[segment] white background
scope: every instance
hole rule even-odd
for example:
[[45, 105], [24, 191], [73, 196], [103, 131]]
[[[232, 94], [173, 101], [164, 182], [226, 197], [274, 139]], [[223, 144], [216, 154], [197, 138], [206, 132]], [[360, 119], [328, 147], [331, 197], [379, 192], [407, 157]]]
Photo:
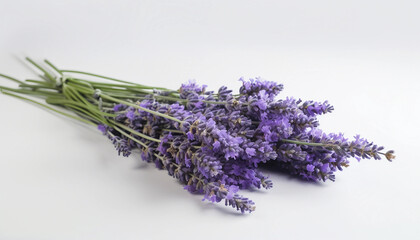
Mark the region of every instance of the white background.
[[[394, 162], [367, 160], [358, 163], [355, 159], [349, 168], [337, 174], [337, 181], [317, 184], [306, 183], [277, 172], [269, 172], [274, 183], [273, 190], [241, 191], [258, 204], [255, 213], [242, 215], [222, 204], [213, 204], [201, 201], [201, 196], [188, 194], [181, 185], [164, 172], [142, 162], [138, 156], [118, 157], [111, 144], [95, 129], [61, 117], [22, 101], [0, 95], [0, 239], [293, 239], [419, 239], [420, 164], [419, 143], [420, 18], [418, 1], [323, 1], [108, 1], [0, 1], [0, 72], [24, 79], [36, 76], [20, 59], [28, 55], [39, 61], [46, 57], [60, 67], [90, 71], [146, 84], [176, 88], [188, 79], [194, 79], [215, 89], [222, 85], [236, 89], [240, 86], [239, 77], [261, 77], [283, 83], [285, 87], [282, 97], [291, 96], [322, 101], [328, 99], [335, 107], [336, 111], [320, 118], [321, 128], [328, 132], [344, 132], [349, 138], [358, 133], [396, 152], [397, 158]], [[14, 86], [2, 78], [1, 85]]]

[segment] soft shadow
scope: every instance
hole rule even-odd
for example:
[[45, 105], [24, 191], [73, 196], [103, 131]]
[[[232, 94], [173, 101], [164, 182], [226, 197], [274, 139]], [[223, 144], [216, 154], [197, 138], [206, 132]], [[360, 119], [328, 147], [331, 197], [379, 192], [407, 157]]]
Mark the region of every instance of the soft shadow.
[[259, 164], [259, 169], [263, 172], [268, 175], [277, 175], [284, 179], [288, 180], [289, 181], [294, 181], [303, 184], [311, 185], [316, 186], [323, 186], [322, 182], [307, 180], [299, 176], [291, 174], [290, 173], [287, 169], [282, 168], [278, 162], [274, 161], [269, 161], [271, 162], [264, 163], [260, 165]]
[[[194, 192], [192, 193], [184, 189], [186, 195], [194, 195], [194, 201], [201, 210], [202, 212], [215, 211], [219, 212], [224, 215], [239, 216], [244, 217], [249, 214], [248, 212], [242, 213], [234, 208], [230, 206], [225, 206], [224, 200], [218, 203], [213, 203], [206, 200], [202, 201], [204, 195], [199, 192]], [[163, 171], [167, 174], [165, 170], [155, 168], [154, 163], [150, 163], [143, 161], [139, 155], [135, 154], [136, 158], [136, 161], [138, 161], [138, 166], [133, 168], [136, 170], [143, 170], [147, 169], [155, 171]], [[181, 182], [175, 179], [175, 183], [179, 188], [183, 188], [185, 186]], [[260, 189], [255, 189], [251, 190], [242, 190], [240, 191], [262, 192], [266, 192]], [[172, 186], [167, 186], [168, 188], [172, 188]], [[166, 177], [172, 177], [168, 175]]]
[[271, 190], [269, 189], [260, 188], [260, 189], [253, 187], [254, 188], [246, 189], [241, 189], [240, 191], [250, 192], [253, 193], [262, 194], [266, 194]]
[[137, 169], [144, 170], [142, 169], [147, 169], [151, 166], [149, 166], [150, 164], [142, 160], [141, 158], [135, 157], [136, 164], [133, 168], [133, 169]]
[[214, 203], [210, 202], [200, 201], [198, 203], [202, 211], [202, 212], [209, 211], [213, 211], [215, 210], [223, 214], [224, 215], [229, 215], [237, 217], [246, 217], [250, 214], [248, 212], [242, 213], [241, 212], [236, 210], [236, 208], [233, 208], [229, 206], [225, 206], [222, 200], [220, 203]]

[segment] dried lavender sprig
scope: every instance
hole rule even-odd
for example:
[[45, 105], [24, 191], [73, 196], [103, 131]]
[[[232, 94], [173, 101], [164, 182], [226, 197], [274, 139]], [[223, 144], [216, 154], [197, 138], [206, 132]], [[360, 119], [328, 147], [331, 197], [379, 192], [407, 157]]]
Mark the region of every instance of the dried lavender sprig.
[[[182, 160], [176, 156], [183, 151], [184, 145], [173, 142], [172, 156], [178, 165], [176, 169], [168, 168], [168, 173], [180, 175], [180, 168], [193, 167], [192, 171], [200, 174], [211, 182], [219, 182], [224, 185], [245, 188], [252, 186], [269, 188], [272, 183], [259, 173], [256, 168], [258, 163], [277, 158], [284, 167], [290, 169], [291, 173], [298, 174], [308, 179], [317, 180], [334, 179], [333, 172], [348, 164], [347, 156], [379, 159], [381, 154], [389, 160], [394, 158], [393, 151], [379, 152], [383, 149], [360, 138], [348, 143], [341, 135], [320, 135], [315, 131], [318, 125], [316, 115], [329, 112], [333, 109], [327, 102], [321, 103], [310, 101], [303, 102], [290, 99], [273, 101], [277, 94], [283, 89], [282, 85], [259, 79], [243, 82], [239, 95], [234, 95], [226, 88], [222, 87], [217, 94], [206, 91], [204, 87], [193, 84], [182, 85], [178, 96], [175, 91], [167, 90], [150, 92], [151, 87], [140, 85], [102, 84], [81, 79], [63, 76], [63, 72], [46, 61], [52, 68], [62, 76], [59, 81], [34, 62], [30, 61], [45, 74], [45, 80], [57, 84], [53, 86], [37, 81], [31, 81], [33, 85], [23, 83], [20, 87], [29, 88], [36, 93], [40, 87], [55, 90], [63, 89], [64, 97], [71, 100], [70, 102], [39, 92], [43, 96], [47, 96], [47, 102], [70, 108], [86, 118], [113, 127], [118, 136], [108, 132], [119, 152], [128, 155], [133, 147], [143, 148], [142, 156], [160, 166], [159, 159], [154, 152], [163, 133], [160, 129], [171, 129], [174, 134], [182, 134], [181, 140], [188, 138], [200, 144], [188, 147], [194, 152], [204, 151], [212, 156], [209, 160], [197, 158], [193, 164], [188, 165], [187, 159]], [[138, 102], [134, 103], [129, 99], [157, 99], [184, 103], [186, 107], [185, 111], [174, 105], [176, 111], [170, 110], [169, 105], [152, 105], [142, 106]], [[110, 106], [113, 102], [125, 104], [131, 108], [122, 116], [115, 113], [101, 110], [104, 103]], [[142, 114], [146, 122], [135, 122], [136, 111]], [[216, 196], [207, 191], [205, 197], [212, 199]], [[127, 91], [131, 93], [126, 96], [120, 94]], [[239, 202], [226, 202], [234, 206]], [[245, 199], [241, 203], [253, 203]], [[261, 143], [265, 146], [259, 153]], [[250, 208], [242, 205], [241, 210]], [[216, 151], [222, 146], [224, 151]]]

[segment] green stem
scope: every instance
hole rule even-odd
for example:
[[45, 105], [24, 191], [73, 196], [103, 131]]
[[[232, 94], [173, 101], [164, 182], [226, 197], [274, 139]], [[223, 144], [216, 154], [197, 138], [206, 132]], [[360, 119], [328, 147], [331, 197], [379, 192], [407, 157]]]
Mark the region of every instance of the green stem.
[[[26, 79], [25, 82], [22, 83], [22, 84], [26, 84], [24, 83], [26, 82], [35, 83], [39, 85], [41, 85], [52, 88], [51, 85], [52, 84], [47, 83], [44, 81], [35, 80], [31, 79]], [[56, 89], [55, 87], [54, 89]]]
[[125, 136], [134, 141], [138, 143], [144, 147], [147, 148], [148, 146], [144, 143], [133, 137], [125, 132], [119, 128], [115, 126], [113, 126], [113, 128]]
[[[102, 101], [102, 109], [104, 109], [113, 110], [114, 104], [112, 103]], [[92, 97], [88, 96], [85, 98], [89, 101], [93, 102], [93, 105], [98, 105], [99, 107], [99, 101], [96, 99]]]
[[45, 75], [51, 82], [55, 84], [56, 82], [54, 77], [47, 71], [31, 59], [28, 57], [26, 57], [26, 60], [30, 62], [32, 64], [37, 68], [42, 71]]
[[[127, 90], [121, 89], [117, 89], [109, 87], [100, 87], [93, 85], [90, 84], [90, 83], [80, 79], [71, 78], [67, 78], [68, 82], [67, 85], [75, 86], [82, 86], [86, 87], [90, 89], [99, 89], [109, 95], [116, 96], [124, 98], [128, 98], [126, 96], [134, 96], [131, 94], [140, 94], [138, 93], [146, 94], [150, 94], [150, 92], [145, 90], [137, 89], [125, 89]], [[128, 92], [131, 93], [130, 95], [126, 93]], [[123, 95], [118, 95], [118, 93], [122, 94]]]
[[171, 129], [162, 129], [162, 131], [166, 131], [175, 133], [179, 133], [184, 134], [184, 132], [179, 130]]
[[27, 98], [4, 91], [5, 90], [1, 90], [2, 93], [22, 100], [28, 101], [43, 107], [60, 114], [86, 123], [91, 125], [95, 125], [96, 127], [96, 124], [92, 122], [82, 118], [63, 112], [49, 106], [38, 102], [31, 99]]
[[2, 77], [10, 80], [20, 84], [21, 84], [25, 83], [15, 78], [8, 76], [9, 75], [0, 74], [0, 77]]
[[58, 73], [61, 75], [63, 75], [62, 71], [61, 71], [56, 67], [49, 61], [46, 59], [43, 61]]
[[332, 144], [316, 143], [309, 142], [305, 142], [294, 140], [286, 139], [282, 139], [280, 140], [284, 142], [291, 143], [301, 145], [313, 146], [318, 147], [335, 147], [339, 145]]
[[116, 88], [104, 86], [99, 86], [95, 84], [92, 85], [95, 89], [99, 89], [107, 91], [123, 93], [124, 94], [128, 93], [126, 92], [134, 93], [151, 94], [152, 92], [146, 90], [139, 88], [141, 89], [135, 88], [124, 88], [126, 89], [120, 88]]
[[63, 86], [63, 93], [65, 94], [67, 92], [74, 97], [74, 100], [77, 101], [79, 100], [86, 105], [90, 106], [89, 105], [90, 103], [75, 89], [72, 87], [65, 84]]
[[23, 83], [18, 86], [23, 88], [25, 87], [27, 88], [38, 89], [42, 88], [40, 89], [56, 89], [50, 86], [43, 85], [39, 85], [29, 84]]
[[104, 93], [110, 96], [117, 97], [115, 98], [131, 99], [136, 99], [140, 100], [151, 99], [149, 98], [140, 96], [130, 95], [123, 95], [112, 93], [110, 93], [106, 91]]
[[99, 117], [107, 116], [108, 117], [115, 117], [118, 115], [114, 114], [103, 112], [96, 108], [95, 107], [84, 104], [77, 101], [74, 101], [70, 99], [63, 99], [49, 98], [48, 97], [47, 102], [51, 104], [62, 105], [72, 104], [77, 106], [80, 107], [84, 108], [90, 112], [97, 115]]
[[102, 94], [101, 97], [105, 99], [130, 106], [152, 114], [158, 116], [174, 121], [178, 122], [179, 123], [183, 123], [183, 121], [165, 114], [151, 110], [129, 102], [108, 96], [104, 94]]
[[153, 89], [166, 90], [171, 91], [173, 91], [168, 89], [159, 87], [153, 87], [139, 84], [114, 78], [103, 76], [104, 75], [95, 74], [87, 72], [72, 70], [61, 70], [61, 72], [75, 73], [80, 74], [91, 76], [92, 76], [109, 80], [117, 82], [125, 83], [128, 84], [143, 87], [147, 87]]
[[118, 123], [114, 121], [111, 121], [113, 124], [122, 128], [125, 130], [130, 132], [138, 136], [148, 140], [160, 143], [161, 141], [161, 140], [151, 137], [136, 131], [122, 124]]
[[62, 106], [73, 111], [77, 114], [84, 116], [86, 118], [91, 119], [99, 123], [105, 123], [106, 121], [107, 120], [103, 118], [101, 119], [100, 117], [96, 116], [91, 112], [83, 108], [78, 106], [78, 105], [70, 103], [62, 105]]
[[[183, 102], [185, 103], [190, 102], [186, 99], [184, 99], [173, 97], [164, 96], [158, 95], [153, 95], [154, 98], [163, 99], [178, 102]], [[211, 104], [223, 105], [227, 104], [227, 102], [215, 101], [210, 101], [202, 100], [200, 101], [204, 103]], [[243, 103], [243, 105], [248, 105], [247, 103]]]
[[88, 82], [83, 80], [70, 77], [66, 78], [65, 84], [67, 82], [69, 82], [68, 85], [71, 83], [79, 85], [86, 87], [90, 89], [94, 89], [94, 87]]
[[154, 152], [154, 156], [158, 158], [163, 162], [164, 160], [165, 159], [161, 156], [155, 153]]
[[113, 87], [117, 87], [127, 89], [159, 89], [155, 87], [153, 87], [142, 85], [135, 85], [133, 86], [121, 84], [116, 84], [108, 83], [96, 82], [82, 79], [76, 78], [72, 78], [76, 80], [81, 80], [87, 82], [88, 82], [94, 86], [102, 86]]
[[46, 91], [42, 91], [38, 90], [36, 91], [21, 89], [16, 89], [3, 86], [0, 86], [0, 89], [2, 89], [13, 92], [25, 94], [32, 95], [38, 95], [46, 97], [50, 97], [53, 96], [57, 97], [61, 95], [61, 94], [53, 92]]

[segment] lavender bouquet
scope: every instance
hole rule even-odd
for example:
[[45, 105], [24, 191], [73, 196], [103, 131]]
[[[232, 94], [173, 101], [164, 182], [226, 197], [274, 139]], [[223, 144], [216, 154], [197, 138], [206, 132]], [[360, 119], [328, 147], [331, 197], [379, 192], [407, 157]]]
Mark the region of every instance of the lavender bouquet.
[[[393, 151], [382, 152], [384, 148], [355, 135], [354, 139], [346, 139], [343, 134], [325, 133], [318, 127], [317, 115], [332, 112], [333, 108], [328, 102], [304, 101], [293, 98], [277, 99], [278, 94], [283, 90], [283, 85], [257, 78], [248, 80], [240, 79], [243, 83], [237, 94], [223, 85], [216, 91], [208, 91], [205, 85], [199, 85], [194, 82], [185, 83], [177, 90], [148, 86], [81, 71], [59, 69], [46, 59], [44, 67], [28, 58], [29, 63], [42, 72], [39, 80], [30, 80], [21, 81], [12, 77], [0, 74], [3, 78], [19, 83], [19, 88], [0, 87], [1, 93], [37, 104], [55, 112], [97, 127], [114, 145], [119, 154], [129, 156], [134, 149], [140, 149], [142, 160], [154, 163], [157, 168], [167, 170], [169, 175], [179, 180], [189, 192], [204, 194], [204, 199], [215, 203], [224, 200], [225, 204], [243, 212], [256, 210], [253, 201], [238, 194], [239, 189], [263, 188], [270, 189], [274, 184], [257, 168], [267, 162], [274, 162], [275, 166], [309, 181], [335, 180], [335, 172], [349, 166], [349, 158], [379, 160], [383, 156], [390, 161], [394, 158]], [[46, 104], [27, 98], [21, 95], [34, 96], [45, 100]], [[106, 82], [88, 80], [93, 77]]]

